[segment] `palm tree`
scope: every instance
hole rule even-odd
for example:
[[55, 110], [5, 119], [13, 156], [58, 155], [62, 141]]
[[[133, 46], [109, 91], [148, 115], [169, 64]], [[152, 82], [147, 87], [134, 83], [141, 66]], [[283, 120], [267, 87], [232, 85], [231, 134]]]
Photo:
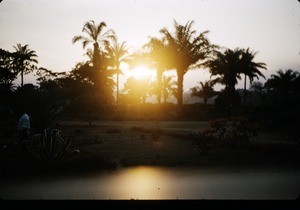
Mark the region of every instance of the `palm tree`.
[[[174, 76], [162, 76], [161, 82], [161, 86], [159, 89], [158, 81], [154, 81], [150, 84], [151, 86], [149, 92], [150, 95], [155, 95], [160, 97], [162, 96], [163, 98], [163, 102], [166, 103], [168, 98], [170, 94], [173, 90], [174, 81], [172, 81], [172, 77]], [[161, 98], [159, 101], [160, 104], [161, 100]], [[159, 99], [158, 97], [157, 100]]]
[[240, 72], [241, 74], [241, 58], [242, 54], [240, 49], [236, 48], [235, 50], [227, 49], [226, 49], [224, 53], [220, 52], [216, 52], [216, 57], [213, 59], [205, 63], [205, 65], [209, 70], [212, 76], [218, 75], [221, 76], [217, 78], [217, 81], [222, 84], [226, 86], [224, 91], [228, 94], [230, 103], [229, 105], [232, 107], [234, 103], [234, 100], [235, 86], [238, 82], [238, 79], [241, 79]]
[[74, 36], [72, 40], [73, 44], [79, 41], [82, 41], [83, 50], [88, 44], [93, 44], [92, 59], [92, 68], [94, 71], [94, 75], [95, 75], [93, 79], [95, 83], [95, 88], [99, 93], [96, 94], [102, 95], [101, 101], [102, 99], [102, 103], [106, 104], [112, 100], [110, 85], [114, 85], [109, 78], [109, 72], [107, 72], [108, 62], [107, 63], [108, 58], [106, 53], [102, 51], [101, 47], [104, 42], [111, 38], [114, 34], [113, 30], [104, 31], [106, 24], [105, 22], [101, 22], [97, 25], [92, 19], [84, 24], [82, 31], [86, 36], [80, 35]]
[[174, 86], [171, 87], [171, 93], [176, 100], [178, 101], [178, 94], [179, 96], [178, 91], [178, 86], [177, 81], [174, 81], [173, 84]]
[[166, 41], [162, 39], [154, 38], [156, 37], [151, 37], [150, 40], [144, 47], [146, 50], [146, 54], [145, 52], [144, 56], [147, 57], [148, 64], [150, 61], [150, 65], [152, 68], [152, 66], [156, 69], [156, 73], [157, 85], [156, 92], [158, 104], [162, 103], [161, 102], [162, 84], [162, 76], [164, 71], [172, 68], [172, 58], [170, 54], [171, 51], [168, 48]]
[[107, 51], [111, 66], [116, 73], [117, 77], [117, 82], [116, 101], [117, 105], [119, 105], [119, 74], [122, 74], [122, 71], [120, 69], [120, 64], [123, 62], [127, 62], [127, 58], [129, 57], [128, 52], [128, 47], [126, 46], [126, 42], [118, 43], [117, 37], [118, 36], [114, 35], [109, 43], [109, 41], [106, 41], [105, 43], [105, 47], [106, 51]]
[[284, 100], [284, 102], [287, 102], [288, 95], [289, 93], [292, 89], [293, 83], [296, 79], [299, 73], [290, 69], [283, 71], [278, 69], [277, 74], [272, 74], [270, 79], [268, 79], [265, 85], [268, 89], [274, 89], [277, 91], [278, 91], [282, 92]]
[[173, 65], [174, 69], [176, 69], [177, 77], [178, 88], [177, 92], [178, 104], [180, 108], [183, 103], [183, 85], [184, 75], [189, 71], [187, 70], [198, 68], [202, 66], [202, 62], [209, 58], [211, 54], [216, 46], [210, 44], [210, 43], [206, 36], [209, 31], [205, 31], [196, 36], [196, 30], [192, 30], [192, 26], [195, 21], [188, 21], [185, 25], [181, 25], [174, 21], [175, 33], [171, 34], [166, 27], [159, 31], [163, 34], [163, 38], [167, 41], [168, 49], [172, 51]]
[[78, 35], [73, 37], [72, 42], [73, 44], [79, 41], [82, 41], [83, 50], [85, 47], [91, 43], [93, 43], [93, 60], [92, 62], [95, 69], [97, 69], [99, 64], [98, 57], [99, 59], [100, 48], [99, 44], [111, 37], [111, 36], [113, 32], [112, 30], [108, 30], [105, 32], [103, 31], [106, 26], [106, 23], [104, 22], [103, 21], [96, 25], [96, 24], [93, 20], [89, 20], [91, 21], [86, 22], [83, 27], [82, 32], [86, 33], [86, 36]]
[[174, 81], [172, 81], [172, 76], [163, 76], [162, 81], [162, 85], [161, 90], [163, 95], [164, 103], [168, 102], [167, 101], [167, 99], [172, 91], [174, 83]]
[[255, 78], [259, 79], [259, 76], [263, 77], [265, 80], [265, 76], [261, 73], [259, 69], [267, 69], [266, 66], [266, 64], [261, 62], [254, 62], [254, 57], [256, 56], [257, 52], [251, 52], [249, 48], [245, 49], [247, 50], [243, 49], [241, 51], [242, 56], [241, 59], [241, 72], [245, 75], [244, 82], [244, 105], [246, 105], [246, 85], [247, 77], [249, 77], [250, 83], [251, 84]]
[[28, 74], [33, 71], [37, 67], [33, 64], [35, 63], [36, 64], [39, 62], [35, 59], [39, 56], [37, 56], [35, 51], [34, 50], [30, 50], [28, 44], [27, 44], [23, 46], [20, 44], [16, 44], [18, 45], [14, 46], [16, 53], [15, 61], [14, 62], [17, 73], [21, 75], [21, 87], [23, 87], [24, 79], [24, 75]]
[[192, 88], [191, 89], [192, 93], [191, 94], [192, 97], [196, 97], [203, 98], [204, 104], [207, 105], [207, 103], [208, 99], [216, 95], [216, 93], [213, 88], [216, 82], [215, 80], [208, 80], [210, 81], [200, 82], [199, 81], [200, 86], [196, 86]]

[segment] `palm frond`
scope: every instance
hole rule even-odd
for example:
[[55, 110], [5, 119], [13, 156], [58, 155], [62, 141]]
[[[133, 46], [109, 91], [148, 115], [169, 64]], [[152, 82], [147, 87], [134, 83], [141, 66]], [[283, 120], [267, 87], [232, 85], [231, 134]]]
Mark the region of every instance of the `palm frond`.
[[80, 35], [76, 36], [74, 36], [72, 40], [72, 42], [73, 44], [81, 40], [82, 40], [86, 38]]
[[96, 27], [95, 33], [95, 35], [96, 33], [98, 38], [99, 33], [100, 35], [104, 27], [106, 27], [106, 23], [102, 21], [103, 22], [99, 22], [101, 23]]

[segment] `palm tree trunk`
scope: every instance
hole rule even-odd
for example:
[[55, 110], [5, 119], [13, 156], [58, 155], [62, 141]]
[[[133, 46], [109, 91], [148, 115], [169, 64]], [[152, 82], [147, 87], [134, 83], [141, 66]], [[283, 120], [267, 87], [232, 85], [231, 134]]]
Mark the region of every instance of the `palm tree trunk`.
[[94, 85], [98, 88], [99, 88], [100, 96], [99, 100], [100, 98], [104, 99], [105, 92], [103, 82], [104, 84], [104, 72], [101, 72], [99, 66], [99, 56], [100, 58], [99, 49], [99, 45], [96, 41], [93, 46], [94, 46], [93, 56], [92, 61], [93, 66], [93, 70], [96, 74], [97, 71], [97, 75], [100, 77], [96, 80], [97, 82], [98, 83]]
[[93, 65], [96, 71], [97, 69], [98, 71], [98, 65], [99, 51], [99, 45], [96, 41], [94, 44], [93, 59], [92, 58]]
[[286, 87], [285, 86], [283, 90], [284, 102], [285, 106], [287, 104], [288, 96], [288, 88]]
[[119, 75], [120, 69], [119, 68], [120, 64], [118, 62], [116, 68], [117, 66], [117, 83], [116, 98], [116, 103], [118, 107], [119, 104]]
[[165, 104], [167, 100], [167, 93], [164, 91], [163, 97], [164, 101]]
[[246, 89], [247, 75], [245, 73], [244, 84], [244, 90], [243, 103], [245, 107], [246, 105], [246, 94], [247, 90]]
[[158, 86], [157, 93], [157, 98], [158, 104], [161, 104], [161, 100], [162, 84], [162, 70], [158, 69], [157, 70], [157, 82]]
[[119, 104], [119, 74], [117, 71], [117, 88], [116, 99], [116, 103], [118, 107]]
[[23, 76], [23, 70], [21, 70], [21, 87], [23, 87], [23, 79], [24, 81]]
[[182, 107], [183, 103], [183, 80], [184, 76], [183, 71], [178, 71], [177, 69], [177, 75], [178, 79], [177, 77], [178, 92], [177, 101], [178, 107]]
[[227, 85], [229, 86], [225, 87], [225, 91], [227, 92], [228, 96], [229, 107], [231, 108], [231, 109], [235, 107], [235, 88], [234, 84], [233, 86], [231, 85]]

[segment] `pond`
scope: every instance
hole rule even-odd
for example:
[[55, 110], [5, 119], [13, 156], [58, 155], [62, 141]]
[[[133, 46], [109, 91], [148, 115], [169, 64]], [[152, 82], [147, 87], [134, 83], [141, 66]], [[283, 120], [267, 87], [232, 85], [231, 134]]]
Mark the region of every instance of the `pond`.
[[22, 180], [7, 181], [1, 180], [0, 198], [16, 200], [23, 199], [28, 200], [47, 199], [45, 200], [60, 199], [89, 199], [106, 200], [133, 199], [137, 200], [152, 199], [177, 199], [248, 199], [253, 200], [276, 199], [296, 199], [300, 194], [300, 170], [285, 170], [281, 169], [263, 170], [219, 169], [211, 169], [180, 167], [150, 167], [142, 166], [138, 167], [123, 168], [113, 171], [108, 171], [96, 173], [88, 175], [82, 175], [58, 177], [39, 177]]

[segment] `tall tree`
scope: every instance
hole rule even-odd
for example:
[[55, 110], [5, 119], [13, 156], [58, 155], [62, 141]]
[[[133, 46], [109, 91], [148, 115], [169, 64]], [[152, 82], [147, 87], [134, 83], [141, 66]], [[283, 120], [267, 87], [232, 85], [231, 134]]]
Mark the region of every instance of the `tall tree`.
[[144, 47], [146, 51], [144, 55], [145, 56], [147, 57], [151, 67], [154, 67], [156, 70], [156, 77], [157, 83], [156, 93], [158, 104], [162, 103], [161, 102], [162, 86], [162, 80], [163, 72], [166, 70], [172, 69], [172, 54], [173, 52], [168, 49], [168, 46], [166, 40], [153, 37], [151, 37], [150, 40]]
[[113, 31], [111, 30], [103, 31], [106, 26], [106, 23], [102, 21], [98, 24], [96, 24], [93, 20], [89, 20], [91, 21], [86, 22], [83, 27], [82, 32], [86, 34], [86, 36], [80, 35], [74, 36], [72, 40], [73, 44], [79, 41], [83, 41], [82, 42], [83, 49], [85, 49], [87, 45], [91, 44], [92, 42], [93, 46], [93, 61], [92, 61], [94, 68], [96, 68], [97, 70], [99, 60], [97, 59], [99, 58], [100, 46], [99, 44], [102, 43], [109, 38], [110, 38]]
[[119, 105], [119, 75], [123, 73], [122, 72], [120, 68], [121, 63], [123, 62], [127, 62], [127, 60], [129, 56], [128, 48], [125, 41], [121, 43], [118, 43], [118, 40], [116, 35], [114, 35], [110, 41], [106, 41], [105, 44], [105, 48], [108, 54], [108, 58], [111, 66], [115, 72], [117, 76], [116, 100], [116, 104]]
[[265, 76], [260, 72], [260, 69], [265, 69], [266, 71], [266, 64], [261, 62], [254, 62], [254, 59], [257, 54], [257, 52], [250, 51], [250, 49], [248, 48], [246, 49], [241, 49], [241, 71], [244, 75], [245, 76], [244, 81], [244, 105], [246, 105], [246, 88], [247, 76], [249, 79], [251, 84], [255, 78], [259, 79], [259, 76], [264, 78], [265, 80]]
[[197, 35], [197, 31], [191, 29], [195, 21], [187, 21], [186, 25], [182, 25], [174, 21], [174, 26], [175, 30], [173, 35], [166, 27], [159, 31], [163, 34], [163, 38], [167, 40], [168, 48], [172, 51], [173, 63], [174, 69], [176, 69], [177, 77], [178, 88], [177, 92], [178, 96], [177, 98], [179, 107], [181, 107], [183, 103], [183, 84], [184, 76], [189, 70], [201, 67], [204, 61], [209, 58], [213, 51], [216, 46], [212, 45], [206, 37], [209, 31], [205, 31]]
[[106, 23], [102, 21], [97, 25], [92, 19], [84, 24], [82, 31], [86, 35], [78, 35], [73, 37], [72, 42], [75, 43], [79, 41], [83, 41], [82, 42], [83, 49], [85, 49], [87, 45], [93, 44], [92, 59], [92, 68], [94, 72], [94, 80], [95, 84], [94, 85], [97, 90], [101, 96], [101, 100], [105, 103], [112, 99], [107, 100], [107, 98], [110, 98], [109, 88], [106, 85], [111, 81], [108, 79], [109, 75], [107, 71], [107, 56], [105, 52], [103, 52], [104, 42], [111, 38], [114, 33], [111, 29], [104, 31], [105, 26], [106, 28]]
[[4, 50], [0, 48], [0, 105], [3, 109], [0, 109], [0, 119], [8, 119], [12, 116], [11, 107], [11, 105], [14, 97], [13, 87], [14, 89], [13, 82], [17, 77], [17, 73], [13, 71], [12, 64], [14, 57], [14, 53]]
[[15, 46], [14, 47], [16, 51], [15, 62], [14, 60], [15, 68], [16, 72], [21, 75], [21, 87], [23, 87], [24, 79], [24, 75], [31, 73], [37, 67], [33, 64], [38, 64], [38, 61], [35, 59], [39, 56], [37, 56], [35, 51], [30, 49], [29, 48], [28, 44], [27, 44], [23, 46], [19, 43]]
[[234, 104], [235, 85], [238, 83], [238, 79], [241, 79], [240, 72], [241, 74], [241, 59], [242, 55], [240, 49], [236, 48], [235, 50], [227, 49], [226, 49], [224, 53], [219, 51], [220, 52], [216, 52], [216, 57], [209, 61], [205, 63], [205, 65], [209, 70], [212, 76], [219, 75], [217, 79], [218, 82], [224, 85], [225, 85], [225, 93], [228, 94], [229, 99], [230, 103], [229, 105], [231, 108]]

